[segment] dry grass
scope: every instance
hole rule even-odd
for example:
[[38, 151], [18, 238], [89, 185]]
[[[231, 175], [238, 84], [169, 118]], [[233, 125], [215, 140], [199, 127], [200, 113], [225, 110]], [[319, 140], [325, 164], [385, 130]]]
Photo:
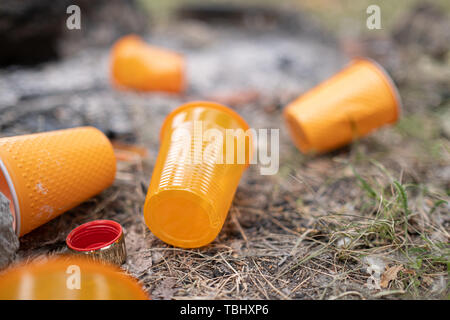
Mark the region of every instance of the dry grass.
[[[285, 133], [281, 137], [281, 168], [276, 176], [261, 176], [257, 167], [251, 167], [242, 179], [226, 224], [216, 240], [205, 248], [189, 250], [170, 247], [153, 236], [143, 222], [142, 208], [155, 156], [119, 163], [117, 178], [113, 187], [96, 198], [44, 226], [22, 239], [19, 259], [33, 257], [43, 253], [58, 253], [63, 251], [66, 232], [80, 223], [98, 218], [113, 218], [125, 227], [129, 261], [122, 267], [139, 279], [154, 299], [346, 299], [450, 298], [448, 283], [450, 263], [449, 241], [450, 145], [442, 114], [448, 114], [448, 78], [442, 77], [449, 58], [437, 58], [409, 43], [398, 47], [390, 36], [383, 39], [392, 49], [389, 57], [379, 56], [371, 45], [380, 41], [378, 37], [360, 42], [358, 49], [364, 54], [375, 55], [383, 65], [392, 66], [390, 70], [399, 85], [404, 104], [403, 120], [395, 127], [383, 129], [351, 146], [323, 156], [303, 156], [293, 146]], [[295, 97], [292, 92], [283, 97], [258, 97], [233, 106], [246, 116], [258, 114], [258, 122], [262, 127], [282, 123], [280, 106]], [[157, 139], [141, 134], [137, 139], [157, 150]], [[380, 268], [381, 278], [373, 283], [370, 272]], [[135, 131], [146, 132], [150, 126], [143, 122]], [[148, 110], [144, 117], [162, 116], [159, 112]], [[381, 286], [373, 289], [367, 283]], [[61, 231], [54, 236], [54, 229]]]

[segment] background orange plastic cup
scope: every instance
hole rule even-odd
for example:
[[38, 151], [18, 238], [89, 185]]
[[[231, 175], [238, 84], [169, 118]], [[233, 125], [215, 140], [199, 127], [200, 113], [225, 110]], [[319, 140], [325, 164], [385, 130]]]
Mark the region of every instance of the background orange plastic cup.
[[17, 235], [21, 236], [27, 233], [102, 191], [113, 183], [116, 170], [116, 160], [112, 146], [107, 137], [100, 131], [92, 127], [83, 127], [74, 129], [62, 130], [36, 134], [2, 138], [0, 140], [0, 190], [10, 201], [10, 205], [14, 220], [14, 225]]
[[19, 265], [9, 269], [0, 275], [0, 300], [148, 300], [149, 297], [136, 280], [126, 274], [117, 267], [74, 256], [75, 257], [53, 257], [46, 261], [36, 261]]
[[383, 125], [395, 123], [400, 116], [401, 102], [395, 85], [383, 68], [373, 61], [366, 59], [356, 59], [349, 66], [289, 104], [284, 111], [284, 117], [291, 137], [298, 149], [304, 153], [316, 152], [320, 153], [332, 150], [347, 144], [353, 140], [364, 136]]
[[180, 54], [164, 49], [148, 45], [140, 37], [133, 35], [129, 35], [118, 40], [114, 45], [111, 51], [111, 80], [116, 87], [129, 88], [142, 91], [163, 91], [177, 93], [182, 92], [185, 87], [184, 73], [185, 65], [184, 59]]
[[[248, 164], [251, 156], [252, 144], [251, 136], [243, 136], [249, 128], [246, 122], [234, 111], [222, 105], [211, 102], [192, 102], [179, 107], [166, 118], [161, 131], [161, 146], [154, 169], [144, 208], [144, 215], [146, 224], [155, 235], [166, 243], [179, 247], [190, 248], [203, 246], [213, 241], [220, 231], [226, 218], [241, 176]], [[209, 142], [201, 141], [195, 133], [200, 122], [205, 136], [210, 128], [218, 131], [223, 135]], [[242, 129], [242, 135], [233, 139], [226, 139], [226, 129]], [[227, 140], [229, 147], [233, 142], [235, 149], [233, 161], [226, 161]], [[237, 148], [245, 151], [245, 160], [239, 162]], [[195, 147], [202, 152], [202, 159], [195, 159]], [[219, 154], [223, 154], [222, 163], [217, 160]], [[176, 138], [181, 128], [185, 133]]]

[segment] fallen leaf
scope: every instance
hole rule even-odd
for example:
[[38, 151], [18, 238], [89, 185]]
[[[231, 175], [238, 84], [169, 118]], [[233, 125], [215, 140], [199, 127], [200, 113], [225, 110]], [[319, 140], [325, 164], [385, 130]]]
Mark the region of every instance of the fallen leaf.
[[382, 274], [381, 278], [380, 287], [383, 288], [387, 288], [390, 281], [395, 280], [399, 271], [403, 270], [403, 265], [399, 265], [390, 267]]

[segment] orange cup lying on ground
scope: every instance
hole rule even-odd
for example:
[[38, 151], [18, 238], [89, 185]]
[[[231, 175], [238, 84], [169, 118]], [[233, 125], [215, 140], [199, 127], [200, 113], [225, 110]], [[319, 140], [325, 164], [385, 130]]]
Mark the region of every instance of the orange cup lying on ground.
[[111, 80], [117, 87], [128, 88], [141, 91], [163, 91], [175, 93], [183, 92], [185, 86], [184, 74], [185, 64], [184, 59], [180, 54], [164, 49], [148, 45], [140, 38], [134, 35], [130, 35], [122, 38], [115, 43], [111, 52]]
[[126, 274], [119, 268], [79, 257], [53, 257], [46, 261], [36, 261], [12, 267], [0, 275], [0, 300], [148, 300], [149, 297], [136, 280]]
[[284, 109], [284, 115], [291, 137], [298, 149], [304, 153], [320, 153], [330, 151], [345, 145], [356, 139], [364, 136], [383, 125], [395, 123], [399, 119], [401, 106], [400, 98], [393, 82], [383, 68], [373, 61], [366, 59], [357, 59], [347, 67], [331, 78], [314, 88], [291, 103]]
[[222, 105], [211, 102], [191, 102], [178, 108], [168, 115], [161, 129], [161, 145], [154, 169], [144, 208], [145, 222], [155, 236], [167, 243], [178, 247], [189, 248], [201, 247], [213, 241], [220, 231], [226, 218], [241, 176], [249, 163], [252, 151], [252, 138], [248, 131], [249, 125], [234, 111]]
[[113, 149], [107, 137], [100, 131], [92, 127], [84, 127], [73, 129], [61, 130], [43, 133], [3, 138], [0, 139], [0, 190], [10, 201], [11, 212], [13, 213], [14, 226], [17, 235], [21, 236], [27, 233], [95, 195], [111, 185], [114, 181], [116, 169], [116, 161]]

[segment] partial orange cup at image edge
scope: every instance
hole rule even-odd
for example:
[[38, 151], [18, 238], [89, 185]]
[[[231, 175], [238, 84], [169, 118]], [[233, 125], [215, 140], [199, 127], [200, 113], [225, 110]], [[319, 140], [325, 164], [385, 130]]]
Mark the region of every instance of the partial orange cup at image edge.
[[13, 215], [13, 226], [18, 236], [22, 236], [106, 189], [114, 182], [116, 170], [116, 160], [112, 146], [107, 137], [98, 129], [91, 127], [77, 128], [11, 137], [0, 138], [0, 190], [10, 201], [10, 208]]
[[331, 151], [350, 143], [354, 140], [365, 136], [384, 125], [392, 124], [398, 121], [401, 111], [401, 101], [396, 86], [385, 70], [378, 64], [372, 60], [365, 58], [353, 59], [352, 63], [335, 75], [296, 99], [285, 108], [283, 113], [291, 138], [299, 150], [304, 153], [321, 153]]
[[[249, 126], [237, 113], [225, 106], [211, 102], [198, 101], [185, 104], [168, 115], [161, 129], [159, 153], [154, 168], [144, 207], [144, 216], [146, 224], [155, 236], [167, 243], [177, 247], [192, 248], [204, 246], [214, 240], [222, 228], [241, 177], [249, 164], [252, 154], [252, 137], [248, 133]], [[226, 135], [226, 129], [240, 133], [231, 138]], [[233, 155], [227, 150], [227, 146], [234, 149]], [[208, 136], [211, 132], [217, 134], [216, 137]]]
[[185, 61], [183, 56], [170, 50], [150, 45], [145, 42], [139, 37], [135, 35], [129, 35], [121, 38], [112, 46], [110, 57], [110, 73], [111, 81], [116, 88], [123, 89], [130, 89], [140, 91], [157, 91], [173, 93], [182, 93], [185, 89]]
[[0, 274], [0, 300], [150, 300], [149, 296], [141, 286], [138, 281], [115, 266], [94, 261], [83, 257], [73, 256], [54, 256], [43, 260], [37, 260], [12, 266]]

